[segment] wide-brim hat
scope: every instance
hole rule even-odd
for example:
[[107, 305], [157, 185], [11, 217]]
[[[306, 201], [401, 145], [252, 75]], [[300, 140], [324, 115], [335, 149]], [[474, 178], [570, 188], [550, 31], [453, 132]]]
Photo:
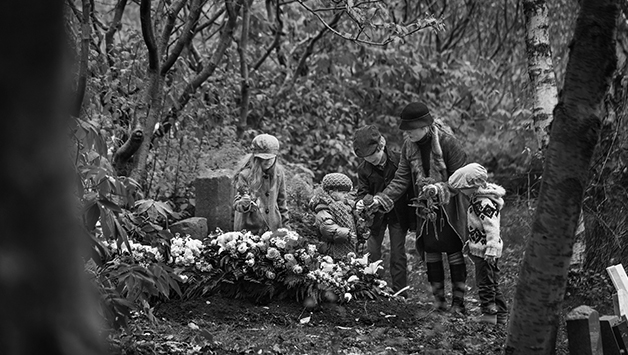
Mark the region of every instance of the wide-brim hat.
[[407, 105], [402, 111], [400, 115], [401, 121], [400, 119], [399, 130], [411, 130], [424, 127], [433, 124], [434, 120], [431, 115], [429, 110], [425, 104], [419, 102], [415, 102]]
[[277, 138], [269, 134], [260, 134], [253, 139], [252, 144], [252, 152], [254, 156], [263, 159], [270, 159], [276, 157], [279, 151], [279, 142]]

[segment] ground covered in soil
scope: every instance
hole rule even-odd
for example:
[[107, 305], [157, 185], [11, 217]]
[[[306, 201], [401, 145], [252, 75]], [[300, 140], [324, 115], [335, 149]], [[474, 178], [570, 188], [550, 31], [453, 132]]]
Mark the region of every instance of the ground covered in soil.
[[[112, 333], [108, 338], [111, 354], [137, 355], [158, 354], [375, 354], [502, 354], [507, 334], [507, 327], [486, 325], [472, 321], [480, 314], [474, 282], [473, 263], [467, 260], [468, 276], [466, 301], [467, 313], [466, 318], [457, 318], [447, 313], [439, 313], [432, 310], [430, 293], [424, 266], [414, 251], [414, 238], [409, 235], [407, 244], [408, 258], [408, 283], [411, 287], [408, 298], [365, 300], [354, 299], [345, 304], [324, 304], [312, 310], [293, 300], [276, 300], [264, 305], [256, 305], [247, 300], [226, 298], [217, 293], [207, 298], [188, 300], [176, 300], [155, 305], [153, 312], [157, 321], [150, 323], [145, 315], [136, 314], [125, 331]], [[529, 233], [530, 211], [523, 208], [504, 210], [502, 232], [505, 245], [503, 256], [500, 260], [502, 290], [508, 302], [512, 303], [525, 243], [523, 237]], [[602, 315], [610, 312], [611, 289], [604, 274], [582, 272], [571, 275], [564, 305], [564, 314], [578, 305], [586, 304], [598, 309]], [[557, 355], [568, 354], [565, 324], [562, 319], [557, 336]], [[450, 281], [446, 279], [446, 290], [451, 301]], [[384, 265], [388, 264], [387, 250], [383, 250]], [[390, 282], [390, 277], [386, 271], [385, 279]]]
[[[264, 306], [254, 305], [245, 300], [232, 300], [217, 295], [210, 298], [162, 304], [156, 308], [155, 313], [159, 321], [156, 326], [138, 318], [125, 334], [119, 336], [116, 344], [120, 353], [131, 354], [354, 354], [498, 354], [503, 345], [506, 334], [505, 326], [490, 326], [470, 321], [472, 315], [466, 318], [457, 318], [445, 313], [434, 312], [430, 303], [419, 298], [383, 300], [355, 301], [342, 305], [327, 303], [311, 311], [295, 302], [274, 302]], [[477, 308], [472, 305], [469, 313], [478, 314]]]

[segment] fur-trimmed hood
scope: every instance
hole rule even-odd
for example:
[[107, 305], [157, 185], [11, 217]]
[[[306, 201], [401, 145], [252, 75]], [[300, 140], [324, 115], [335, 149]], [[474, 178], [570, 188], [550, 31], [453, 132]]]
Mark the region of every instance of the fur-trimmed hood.
[[503, 197], [506, 193], [505, 189], [501, 186], [493, 183], [488, 183], [483, 187], [479, 187], [477, 191], [473, 196], [479, 197], [483, 197], [488, 198], [496, 203], [500, 211], [504, 204]]

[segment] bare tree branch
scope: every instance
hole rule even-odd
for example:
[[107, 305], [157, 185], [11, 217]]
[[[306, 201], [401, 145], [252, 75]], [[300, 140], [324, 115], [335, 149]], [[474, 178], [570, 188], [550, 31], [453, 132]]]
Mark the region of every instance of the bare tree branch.
[[89, 48], [91, 40], [90, 9], [90, 4], [89, 0], [82, 0], [81, 36], [81, 51], [79, 68], [78, 83], [75, 105], [73, 110], [73, 114], [75, 117], [79, 117], [81, 112], [83, 100], [84, 99], [87, 83], [87, 76], [89, 53]]
[[176, 42], [174, 47], [163, 64], [161, 70], [161, 75], [165, 75], [170, 69], [180, 55], [184, 47], [189, 44], [195, 34], [194, 28], [198, 21], [201, 11], [203, 0], [192, 0], [190, 7], [190, 13], [181, 34]]
[[148, 52], [149, 66], [149, 70], [155, 71], [155, 72], [159, 70], [159, 50], [158, 50], [154, 34], [152, 21], [151, 16], [151, 0], [141, 0], [140, 7], [140, 14], [141, 26], [143, 38], [147, 48]]
[[117, 31], [121, 28], [121, 20], [128, 0], [119, 0], [116, 5], [114, 11], [114, 16], [106, 32], [105, 37], [105, 47], [107, 59], [109, 66], [112, 67], [114, 66], [113, 51], [113, 46], [114, 36]]
[[249, 0], [244, 0], [242, 8], [242, 25], [240, 42], [238, 46], [238, 51], [240, 59], [241, 85], [241, 95], [240, 116], [240, 120], [239, 124], [240, 128], [246, 127], [247, 121], [249, 101], [249, 70], [246, 57], [248, 41], [250, 18], [250, 5]]
[[169, 39], [172, 33], [178, 15], [186, 4], [188, 0], [180, 0], [172, 6], [168, 8], [167, 13], [168, 13], [167, 17], [166, 22], [163, 28], [161, 37], [160, 46], [162, 52], [165, 51], [168, 44]]
[[274, 9], [275, 16], [275, 21], [276, 25], [273, 29], [274, 33], [274, 37], [273, 41], [264, 54], [253, 66], [252, 71], [258, 70], [259, 68], [270, 54], [274, 50], [279, 48], [281, 41], [281, 37], [283, 33], [283, 21], [282, 21], [280, 8], [278, 2]]
[[329, 31], [342, 38], [353, 42], [377, 46], [384, 46], [392, 42], [398, 38], [404, 38], [424, 29], [429, 28], [437, 28], [442, 25], [442, 20], [434, 18], [427, 18], [422, 21], [414, 22], [404, 26], [393, 24], [382, 24], [368, 23], [363, 19], [359, 18], [356, 13], [352, 14], [351, 11], [347, 11], [348, 7], [341, 10], [340, 13], [348, 13], [361, 30], [367, 26], [377, 29], [384, 29], [390, 32], [383, 41], [378, 42], [362, 39], [357, 36], [352, 36], [342, 33], [334, 28], [324, 20], [319, 13], [321, 9], [314, 9], [309, 6], [302, 0], [296, 0], [299, 4], [318, 19]]

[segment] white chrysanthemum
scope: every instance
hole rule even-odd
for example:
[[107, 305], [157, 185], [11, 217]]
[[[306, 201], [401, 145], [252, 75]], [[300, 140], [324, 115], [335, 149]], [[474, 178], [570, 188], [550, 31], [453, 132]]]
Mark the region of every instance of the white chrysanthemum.
[[303, 268], [299, 265], [294, 265], [292, 268], [292, 272], [296, 274], [301, 274], [303, 272]]
[[276, 240], [275, 244], [278, 248], [283, 249], [286, 247], [286, 243], [285, 240], [279, 239], [277, 240]]
[[281, 255], [279, 251], [275, 248], [272, 247], [267, 250], [266, 257], [269, 259], [275, 259], [281, 257]]
[[272, 232], [268, 231], [264, 233], [263, 233], [261, 237], [262, 242], [263, 241], [267, 241], [271, 238], [272, 234]]

